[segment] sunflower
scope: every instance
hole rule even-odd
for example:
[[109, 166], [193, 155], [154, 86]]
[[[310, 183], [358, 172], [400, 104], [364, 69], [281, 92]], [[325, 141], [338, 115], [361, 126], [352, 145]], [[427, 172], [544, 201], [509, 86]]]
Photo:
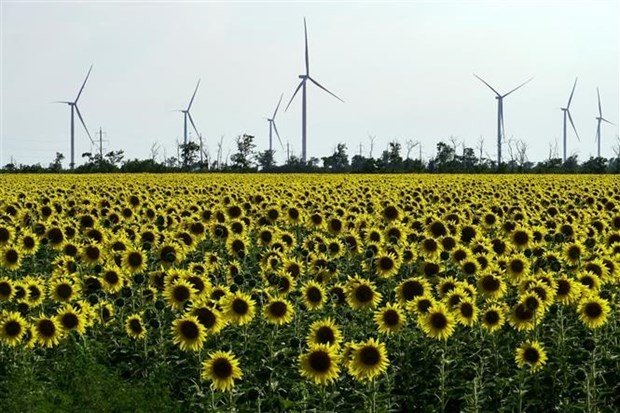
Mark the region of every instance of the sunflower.
[[79, 312], [69, 304], [64, 305], [66, 306], [60, 308], [57, 313], [56, 318], [57, 322], [61, 327], [64, 333], [75, 331], [81, 335], [85, 333], [86, 326], [85, 323], [85, 316]]
[[209, 359], [203, 362], [201, 376], [205, 380], [211, 380], [211, 387], [216, 390], [223, 391], [231, 390], [234, 386], [234, 381], [243, 377], [243, 373], [239, 366], [239, 362], [232, 352], [217, 351], [209, 354]]
[[409, 302], [407, 309], [418, 317], [422, 315], [427, 313], [429, 309], [436, 305], [436, 301], [429, 295], [417, 296], [413, 301]]
[[389, 335], [399, 332], [406, 324], [406, 316], [399, 304], [388, 303], [382, 308], [377, 311], [374, 316], [374, 320], [379, 332]]
[[110, 302], [101, 301], [93, 309], [95, 313], [96, 319], [98, 321], [104, 326], [109, 324], [113, 320], [114, 314], [114, 307]]
[[534, 372], [541, 369], [546, 362], [547, 358], [546, 352], [539, 342], [535, 341], [527, 341], [517, 348], [515, 354], [515, 361], [520, 368], [529, 367], [530, 371]]
[[17, 312], [6, 312], [0, 315], [0, 339], [6, 344], [10, 346], [16, 346], [22, 339], [27, 330], [28, 324], [24, 318]]
[[595, 292], [599, 290], [601, 285], [601, 282], [599, 277], [593, 273], [589, 272], [585, 272], [577, 277], [577, 281], [586, 289]]
[[590, 329], [595, 329], [603, 326], [606, 322], [609, 314], [611, 310], [608, 301], [593, 294], [588, 294], [579, 301], [577, 312], [578, 312], [580, 321], [587, 327]]
[[482, 327], [491, 333], [499, 330], [505, 324], [506, 320], [505, 313], [506, 315], [506, 310], [505, 306], [497, 304], [492, 304], [483, 310], [481, 315]]
[[513, 255], [508, 261], [506, 267], [507, 275], [514, 281], [518, 281], [524, 278], [528, 275], [530, 270], [529, 263], [526, 257], [520, 254]]
[[458, 304], [455, 310], [456, 318], [457, 322], [462, 325], [469, 327], [472, 327], [476, 323], [478, 316], [478, 309], [475, 304], [473, 300], [469, 298], [465, 298]]
[[58, 344], [62, 336], [62, 328], [56, 319], [44, 316], [40, 316], [35, 320], [33, 325], [36, 342], [42, 346], [47, 347], [52, 347]]
[[131, 274], [139, 273], [145, 270], [147, 266], [147, 260], [143, 252], [137, 249], [130, 248], [124, 251], [122, 255], [122, 262], [121, 267], [126, 271]]
[[370, 381], [380, 374], [386, 371], [389, 365], [389, 361], [385, 344], [377, 341], [373, 338], [364, 342], [354, 343], [351, 348], [350, 358], [347, 366], [350, 374], [358, 381]]
[[202, 349], [206, 336], [205, 328], [196, 316], [189, 315], [185, 315], [173, 321], [172, 326], [173, 342], [179, 346], [182, 351], [197, 351]]
[[453, 334], [455, 327], [455, 321], [453, 316], [446, 308], [443, 304], [439, 303], [428, 309], [428, 311], [420, 316], [420, 324], [422, 329], [427, 336], [440, 340], [446, 340]]
[[338, 348], [342, 339], [342, 334], [340, 329], [330, 317], [325, 319], [316, 321], [311, 324], [309, 333], [306, 340], [308, 345], [311, 346], [317, 344]]
[[534, 301], [537, 300], [536, 296], [529, 296], [534, 299], [534, 300], [530, 300], [530, 304], [529, 308], [528, 305], [522, 301], [515, 304], [510, 311], [509, 322], [517, 331], [526, 331], [534, 329], [536, 323], [537, 317], [536, 310], [531, 308]]
[[282, 325], [290, 323], [294, 317], [295, 311], [291, 303], [285, 299], [279, 298], [273, 298], [263, 307], [263, 315], [266, 320], [271, 323], [278, 325]]
[[490, 300], [496, 300], [500, 299], [505, 295], [507, 288], [506, 284], [502, 278], [496, 273], [487, 273], [489, 274], [482, 275], [478, 277], [477, 282], [478, 291], [486, 298]]
[[580, 293], [578, 284], [576, 284], [574, 280], [570, 278], [563, 274], [557, 281], [556, 288], [556, 300], [566, 305], [571, 304], [577, 300]]
[[325, 291], [322, 285], [314, 281], [308, 281], [302, 288], [302, 293], [305, 305], [307, 309], [312, 310], [316, 310], [322, 308], [326, 300], [326, 296]]
[[446, 277], [444, 278], [440, 278], [436, 286], [436, 291], [440, 298], [443, 298], [456, 288], [458, 285], [458, 281], [453, 277]]
[[199, 322], [204, 326], [206, 334], [216, 334], [225, 326], [226, 322], [225, 318], [221, 312], [215, 308], [208, 307], [203, 305], [198, 305], [192, 307], [189, 313], [197, 318]]
[[399, 270], [399, 263], [396, 257], [393, 253], [379, 253], [374, 259], [374, 269], [376, 274], [382, 277], [387, 278], [391, 277], [397, 274]]
[[256, 305], [254, 300], [249, 295], [239, 291], [226, 296], [222, 305], [223, 311], [228, 321], [237, 325], [243, 325], [249, 323], [254, 318]]
[[69, 302], [78, 299], [81, 289], [79, 285], [72, 278], [66, 277], [58, 277], [51, 280], [50, 281], [49, 289], [51, 298], [58, 302]]
[[164, 295], [171, 306], [176, 309], [179, 310], [183, 309], [184, 305], [194, 297], [195, 291], [190, 283], [185, 280], [179, 279], [174, 282], [169, 284], [164, 291]]
[[336, 353], [334, 347], [324, 344], [312, 344], [307, 352], [299, 355], [299, 370], [301, 375], [306, 378], [319, 385], [325, 385], [329, 384], [337, 379], [340, 371], [339, 364], [340, 358]]
[[125, 330], [129, 337], [135, 339], [146, 339], [147, 331], [144, 325], [142, 318], [142, 314], [138, 313], [135, 313], [128, 316], [125, 321]]
[[44, 282], [39, 278], [31, 277], [27, 277], [25, 280], [24, 287], [26, 291], [26, 295], [23, 300], [31, 307], [36, 307], [42, 304], [46, 296], [46, 287]]
[[107, 292], [113, 294], [119, 292], [122, 288], [124, 284], [125, 279], [125, 275], [119, 271], [119, 268], [115, 268], [112, 266], [103, 269], [100, 277], [103, 289]]
[[425, 279], [421, 277], [411, 277], [401, 282], [396, 288], [396, 293], [399, 300], [401, 304], [406, 304], [412, 301], [417, 297], [423, 296], [431, 292], [431, 287], [429, 282]]
[[349, 305], [356, 310], [374, 308], [378, 305], [382, 298], [382, 295], [377, 290], [376, 286], [372, 281], [356, 276], [357, 277], [350, 278], [346, 287], [346, 298]]
[[527, 248], [532, 243], [533, 239], [533, 235], [528, 229], [524, 228], [517, 228], [509, 234], [510, 240], [515, 247], [519, 250], [523, 250]]
[[14, 297], [15, 293], [15, 288], [14, 284], [12, 280], [6, 277], [2, 277], [0, 280], [0, 301], [10, 301]]
[[572, 243], [566, 245], [564, 249], [564, 257], [567, 262], [573, 265], [575, 265], [579, 263], [585, 251], [584, 246], [580, 243], [576, 242]]
[[0, 249], [0, 266], [5, 268], [9, 270], [13, 270], [18, 269], [21, 265], [22, 255], [18, 249], [11, 246], [7, 246], [7, 247]]

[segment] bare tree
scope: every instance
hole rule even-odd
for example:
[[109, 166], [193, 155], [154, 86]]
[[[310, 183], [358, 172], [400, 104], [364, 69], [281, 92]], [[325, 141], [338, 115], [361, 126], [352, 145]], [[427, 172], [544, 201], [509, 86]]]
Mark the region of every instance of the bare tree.
[[559, 156], [558, 144], [557, 139], [553, 142], [549, 142], [549, 151], [548, 158], [549, 160], [553, 159], [557, 159]]
[[218, 143], [218, 147], [216, 163], [216, 168], [219, 169], [221, 168], [222, 147], [223, 143], [224, 135], [222, 135], [220, 136], [220, 140]]
[[457, 152], [457, 147], [459, 144], [459, 142], [458, 137], [452, 136], [450, 136], [449, 140], [451, 143], [453, 147], [454, 152], [455, 156]]
[[372, 158], [373, 154], [374, 145], [376, 137], [376, 135], [371, 135], [369, 134], [368, 136], [370, 143], [369, 158]]
[[478, 144], [477, 148], [479, 153], [479, 163], [482, 163], [484, 146], [484, 138], [481, 134], [478, 140]]
[[412, 139], [408, 139], [406, 142], [406, 148], [407, 150], [406, 155], [406, 159], [410, 159], [410, 155], [413, 149], [421, 143], [419, 141], [415, 141], [415, 143]]
[[516, 156], [516, 161], [520, 168], [523, 168], [525, 164], [528, 160], [527, 153], [528, 147], [527, 143], [523, 140], [521, 139], [517, 139], [514, 144], [515, 148]]
[[507, 140], [507, 149], [511, 163], [514, 163], [516, 159], [516, 145], [514, 137], [511, 137], [511, 138]]
[[616, 135], [616, 139], [617, 143], [616, 145], [612, 147], [612, 149], [616, 157], [620, 159], [620, 136], [618, 135]]
[[161, 148], [161, 145], [156, 141], [151, 145], [150, 150], [151, 158], [153, 162], [155, 162]]

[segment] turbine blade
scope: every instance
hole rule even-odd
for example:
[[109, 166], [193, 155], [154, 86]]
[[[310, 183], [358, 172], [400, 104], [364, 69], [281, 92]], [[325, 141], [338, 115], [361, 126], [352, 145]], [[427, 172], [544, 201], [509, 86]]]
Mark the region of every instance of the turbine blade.
[[54, 101], [49, 103], [59, 103], [68, 104], [72, 104], [75, 102], [65, 101]]
[[502, 96], [503, 97], [505, 97], [522, 87], [526, 84], [533, 80], [534, 78], [535, 77], [531, 77], [531, 78], [521, 84], [507, 93]]
[[493, 91], [497, 96], [501, 96], [492, 86], [480, 77], [478, 75], [474, 74], [473, 75], [477, 78]]
[[612, 122], [604, 118], [601, 118], [601, 120], [612, 125], [616, 126], [617, 125]]
[[578, 140], [579, 141], [580, 141], [580, 137], [579, 136], [575, 126], [571, 115], [569, 110], [566, 111], [571, 125], [575, 133]]
[[187, 111], [189, 111], [196, 95], [200, 82], [200, 78], [198, 81], [194, 92], [188, 106]]
[[275, 120], [275, 118], [281, 103], [282, 102], [283, 94], [281, 94], [279, 101], [272, 117], [273, 120]]
[[344, 101], [339, 97], [330, 91], [320, 84], [315, 80], [313, 78], [309, 77], [309, 80], [315, 84], [317, 86], [337, 99], [344, 103]]
[[576, 88], [577, 78], [576, 78], [570, 95], [567, 106], [566, 108], [568, 109], [572, 100], [575, 89]]
[[294, 98], [306, 80], [305, 79], [301, 81], [296, 89], [289, 102], [285, 109], [285, 111], [287, 111]]
[[272, 121], [272, 124], [276, 135], [280, 144], [282, 149], [284, 149], [284, 147], [278, 131], [276, 125], [274, 121]]
[[597, 95], [598, 101], [599, 117], [602, 117], [602, 110], [600, 96], [599, 88], [597, 86]]
[[92, 70], [93, 65], [91, 63], [91, 65], [88, 72], [80, 89], [74, 102], [72, 103], [77, 103], [78, 99], [79, 99], [82, 92], [88, 79], [90, 74]]
[[187, 114], [191, 124], [194, 130], [198, 136], [200, 135], [192, 118], [188, 110]]
[[305, 45], [305, 61], [306, 71], [306, 75], [309, 75], [309, 59], [308, 44], [307, 29], [306, 20], [304, 16], [304, 25]]
[[83, 118], [77, 105], [75, 105], [75, 108], [78, 116], [92, 144], [94, 144], [94, 142], [83, 119]]

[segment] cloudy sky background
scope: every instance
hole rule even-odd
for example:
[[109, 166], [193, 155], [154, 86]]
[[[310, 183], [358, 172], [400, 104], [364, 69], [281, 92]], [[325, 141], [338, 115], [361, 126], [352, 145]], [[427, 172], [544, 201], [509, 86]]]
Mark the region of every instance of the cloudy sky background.
[[[317, 157], [328, 155], [339, 141], [347, 144], [350, 153], [369, 150], [368, 134], [376, 135], [375, 156], [392, 140], [420, 140], [425, 160], [434, 155], [436, 142], [455, 136], [469, 146], [476, 146], [479, 136], [485, 137], [485, 151], [495, 159], [496, 102], [491, 91], [471, 75], [477, 72], [503, 94], [531, 76], [536, 79], [504, 100], [506, 136], [526, 140], [531, 161], [547, 158], [550, 143], [557, 142], [561, 154], [562, 113], [575, 77], [579, 78], [571, 110], [582, 141], [569, 134], [569, 154], [577, 153], [582, 161], [595, 153], [596, 86], [600, 87], [604, 117], [618, 124], [619, 102], [618, 1], [458, 1], [391, 3], [242, 3], [2, 2], [0, 164], [4, 165], [13, 157], [18, 163], [49, 163], [57, 150], [69, 158], [69, 107], [49, 102], [74, 99], [91, 62], [95, 66], [78, 105], [92, 134], [103, 127], [107, 150], [125, 149], [127, 158], [148, 157], [151, 145], [157, 141], [171, 156], [175, 151], [175, 142], [182, 139], [182, 114], [170, 111], [186, 106], [198, 78], [203, 79], [191, 112], [212, 156], [217, 152], [216, 142], [224, 135], [224, 157], [234, 145], [234, 137], [243, 133], [254, 134], [260, 151], [268, 147], [268, 125], [263, 117], [271, 115], [282, 92], [287, 103], [303, 70], [303, 16], [308, 19], [311, 75], [345, 100], [344, 104], [311, 85], [308, 90], [308, 154]], [[283, 139], [297, 155], [301, 149], [301, 102], [298, 96], [287, 112], [281, 111], [276, 122]], [[619, 127], [603, 125], [602, 155], [611, 157]], [[76, 122], [76, 158], [92, 147], [82, 127]], [[278, 148], [277, 158], [283, 160], [284, 152]]]

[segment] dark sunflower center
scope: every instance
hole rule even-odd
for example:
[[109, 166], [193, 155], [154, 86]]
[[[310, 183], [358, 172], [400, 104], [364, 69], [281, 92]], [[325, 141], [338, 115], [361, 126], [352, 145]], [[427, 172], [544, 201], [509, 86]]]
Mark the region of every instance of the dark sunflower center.
[[397, 326], [398, 325], [400, 321], [400, 317], [398, 312], [392, 309], [387, 309], [389, 310], [384, 311], [382, 317], [385, 324], [391, 327]]
[[394, 268], [394, 261], [389, 257], [381, 257], [379, 261], [379, 265], [382, 271], [388, 271]]
[[119, 278], [118, 274], [114, 271], [107, 271], [104, 276], [104, 277], [106, 281], [107, 282], [112, 285], [115, 285], [119, 282]]
[[514, 260], [510, 262], [510, 269], [515, 273], [520, 273], [524, 270], [525, 266], [522, 260]]
[[517, 245], [522, 246], [527, 244], [529, 240], [529, 238], [528, 234], [524, 231], [516, 231], [513, 236], [514, 241]]
[[129, 323], [129, 327], [131, 331], [137, 334], [140, 334], [143, 330], [142, 324], [141, 324], [140, 320], [136, 319], [131, 319]]
[[596, 302], [590, 302], [585, 305], [584, 310], [584, 311], [588, 318], [596, 319], [597, 318], [603, 313], [603, 310], [600, 304]]
[[534, 315], [533, 311], [528, 308], [525, 304], [521, 303], [519, 304], [518, 304], [515, 310], [515, 314], [516, 318], [522, 321], [528, 321], [532, 319]]
[[56, 331], [56, 325], [52, 321], [47, 319], [43, 319], [38, 322], [37, 326], [37, 330], [40, 335], [46, 338], [52, 337], [55, 335]]
[[317, 303], [321, 302], [322, 298], [322, 294], [320, 290], [316, 287], [312, 287], [307, 290], [306, 295], [307, 299], [312, 303]]
[[490, 325], [494, 325], [499, 322], [500, 318], [499, 314], [496, 311], [492, 310], [486, 312], [484, 318], [486, 323]]
[[176, 286], [173, 291], [173, 296], [176, 302], [183, 302], [189, 299], [190, 297], [190, 290], [186, 286], [180, 285], [181, 286]]
[[592, 288], [594, 285], [594, 279], [591, 277], [587, 275], [585, 276], [583, 276], [580, 280], [581, 283], [589, 288]]
[[53, 228], [49, 231], [48, 232], [47, 237], [51, 244], [58, 244], [62, 242], [63, 240], [63, 235], [62, 231], [58, 228]]
[[9, 240], [10, 236], [8, 229], [4, 228], [0, 228], [0, 241], [1, 243], [5, 243]]
[[458, 293], [450, 296], [448, 300], [448, 305], [449, 303], [450, 307], [454, 307], [460, 303], [462, 299], [461, 295], [459, 295]]
[[393, 220], [397, 218], [398, 218], [398, 209], [395, 207], [393, 206], [389, 206], [384, 209], [384, 216], [389, 220]]
[[232, 308], [235, 313], [239, 315], [244, 315], [248, 312], [249, 308], [249, 307], [248, 303], [244, 300], [240, 299], [235, 299], [232, 304]]
[[98, 259], [100, 255], [100, 251], [97, 247], [93, 246], [88, 246], [86, 249], [86, 254], [89, 259], [94, 260]]
[[141, 266], [143, 262], [143, 258], [141, 254], [138, 252], [131, 252], [128, 256], [128, 261], [129, 265], [133, 268], [136, 268]]
[[432, 327], [438, 330], [441, 330], [447, 327], [448, 321], [446, 316], [442, 313], [432, 313], [430, 317], [430, 323]]
[[409, 301], [413, 299], [418, 296], [424, 295], [424, 287], [420, 282], [416, 281], [406, 281], [403, 285], [402, 290], [402, 294], [405, 300]]
[[538, 350], [532, 347], [527, 347], [529, 348], [526, 348], [523, 354], [523, 357], [527, 363], [533, 364], [537, 362], [539, 360], [540, 356]]
[[562, 279], [558, 281], [557, 288], [557, 294], [563, 296], [569, 294], [571, 287], [571, 283], [567, 280]]
[[8, 282], [4, 281], [2, 282], [0, 282], [0, 296], [7, 297], [11, 294], [12, 290], [12, 288], [10, 284]]
[[40, 289], [36, 286], [29, 286], [28, 288], [29, 294], [29, 298], [35, 300], [41, 297], [41, 293]]
[[470, 318], [473, 316], [474, 310], [473, 306], [469, 303], [466, 302], [461, 304], [460, 308], [460, 312], [462, 316], [466, 318]]
[[212, 365], [212, 371], [215, 376], [220, 379], [224, 379], [228, 378], [232, 375], [233, 371], [233, 367], [230, 362], [230, 361], [224, 358], [219, 358], [214, 361]]
[[327, 326], [321, 326], [316, 332], [316, 341], [321, 344], [333, 344], [335, 341], [335, 336], [334, 332], [331, 327]]
[[530, 296], [528, 297], [527, 297], [524, 303], [527, 308], [532, 311], [535, 311], [539, 306], [539, 301], [537, 298]]
[[481, 284], [484, 290], [488, 292], [493, 292], [497, 291], [500, 287], [500, 282], [495, 276], [491, 275], [487, 275], [482, 279], [482, 283]]
[[422, 299], [417, 302], [417, 308], [420, 313], [424, 313], [428, 311], [432, 304], [430, 300], [426, 299]]
[[308, 359], [310, 367], [315, 371], [321, 373], [325, 373], [330, 369], [332, 362], [330, 357], [328, 353], [324, 351], [318, 350], [320, 351], [315, 351], [310, 354]]
[[374, 366], [378, 364], [381, 358], [381, 354], [377, 348], [373, 346], [367, 346], [360, 349], [359, 352], [360, 361], [366, 366]]
[[56, 293], [59, 298], [63, 299], [67, 299], [71, 297], [73, 291], [72, 287], [68, 284], [66, 283], [62, 283], [64, 284], [59, 284], [56, 288]]
[[570, 246], [568, 250], [568, 255], [571, 260], [576, 260], [580, 257], [581, 251], [579, 247], [577, 246]]
[[170, 246], [164, 246], [161, 251], [160, 256], [163, 261], [171, 263], [175, 261], [176, 260], [176, 256], [174, 247]]
[[181, 335], [185, 338], [191, 340], [196, 340], [199, 336], [199, 329], [195, 322], [189, 320], [185, 320], [180, 324], [179, 328]]
[[197, 317], [199, 321], [204, 327], [208, 329], [214, 326], [217, 320], [215, 315], [210, 309], [202, 307], [204, 308], [198, 308], [193, 311], [193, 314]]
[[34, 248], [35, 246], [35, 241], [32, 237], [28, 236], [23, 239], [23, 244], [25, 248], [30, 249]]
[[69, 330], [73, 329], [77, 327], [79, 323], [79, 320], [77, 315], [73, 313], [65, 313], [67, 314], [63, 314], [60, 320], [62, 325], [64, 328]]
[[277, 301], [270, 304], [269, 309], [271, 315], [277, 318], [280, 318], [286, 315], [287, 311], [287, 306], [284, 302], [278, 301]]
[[5, 258], [6, 260], [9, 264], [13, 264], [17, 263], [19, 259], [19, 255], [17, 251], [13, 249], [8, 249], [5, 253]]
[[15, 337], [21, 334], [22, 328], [21, 324], [17, 321], [13, 320], [6, 322], [4, 326], [4, 331], [7, 337]]

